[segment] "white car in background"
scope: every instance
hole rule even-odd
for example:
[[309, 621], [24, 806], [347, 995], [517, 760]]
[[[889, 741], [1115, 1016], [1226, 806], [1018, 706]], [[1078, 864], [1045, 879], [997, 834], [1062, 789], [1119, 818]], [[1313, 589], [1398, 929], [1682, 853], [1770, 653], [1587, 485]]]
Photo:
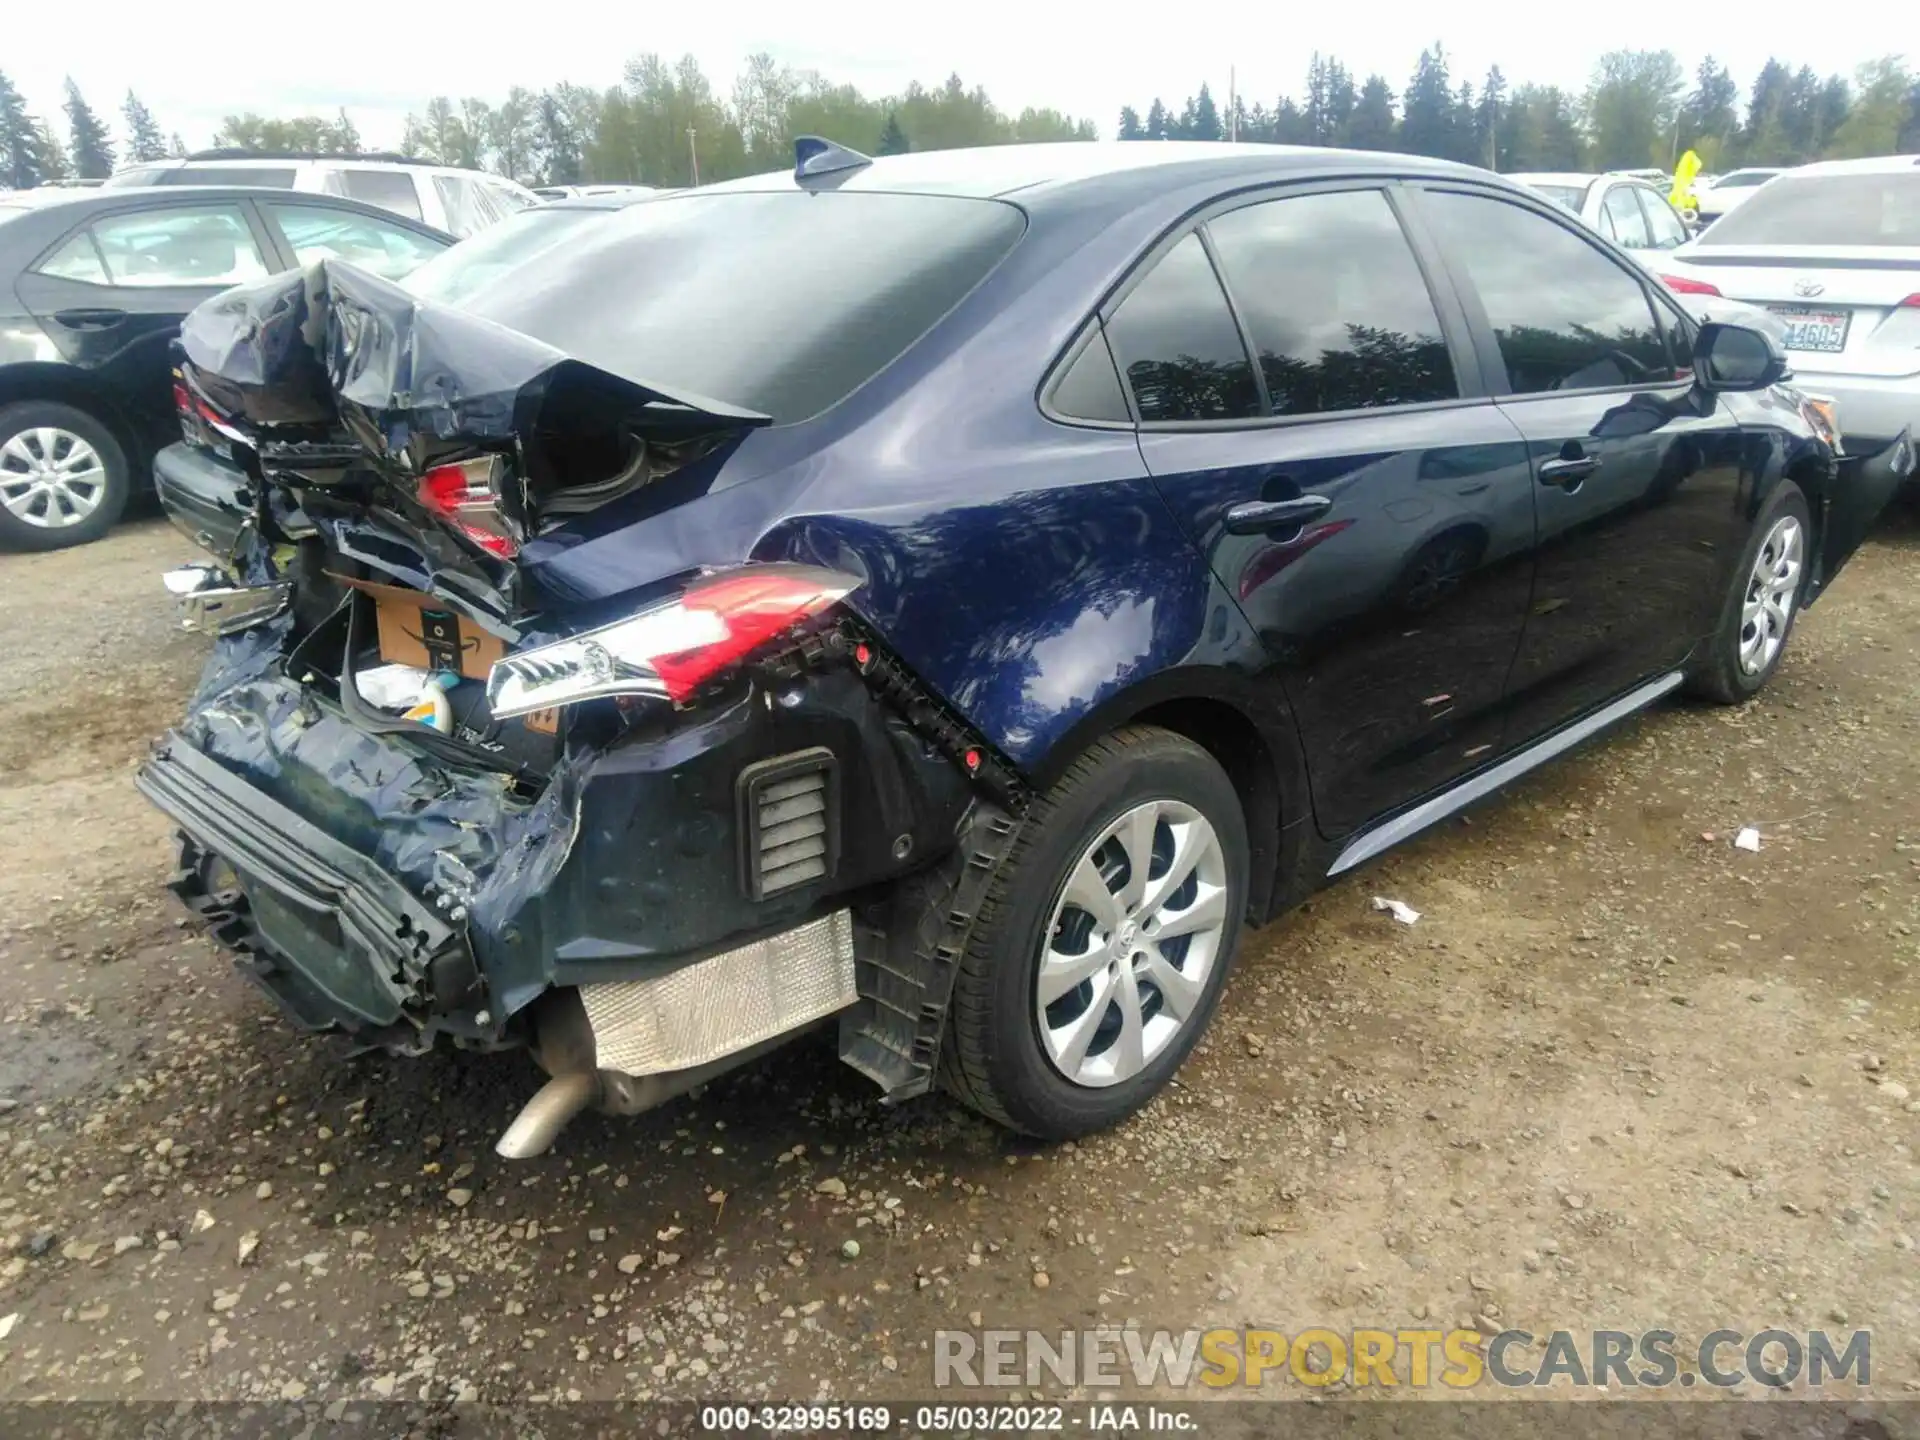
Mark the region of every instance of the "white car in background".
[[664, 189], [628, 183], [591, 183], [587, 184], [535, 186], [530, 193], [544, 201], [552, 201], [610, 196], [650, 195], [669, 193]]
[[181, 159], [168, 159], [123, 168], [104, 183], [110, 187], [145, 185], [202, 185], [251, 186], [337, 195], [360, 200], [464, 238], [541, 201], [519, 183], [493, 174], [436, 165], [389, 154], [352, 155], [260, 152], [228, 149], [199, 152]]
[[1747, 167], [1714, 178], [1710, 184], [1695, 182], [1694, 197], [1702, 226], [1727, 214], [1755, 194], [1760, 187], [1777, 175], [1786, 173], [1783, 169], [1767, 167]]
[[1910, 427], [1920, 431], [1920, 155], [1819, 163], [1772, 178], [1730, 214], [1654, 267], [1671, 290], [1693, 299], [1719, 297], [1762, 307], [1780, 320], [1798, 387], [1834, 399], [1848, 449], [1873, 450]]
[[1657, 268], [1658, 260], [1688, 242], [1687, 225], [1661, 192], [1637, 176], [1624, 173], [1537, 172], [1512, 174], [1505, 177], [1529, 188], [1580, 217], [1589, 226], [1648, 266]]

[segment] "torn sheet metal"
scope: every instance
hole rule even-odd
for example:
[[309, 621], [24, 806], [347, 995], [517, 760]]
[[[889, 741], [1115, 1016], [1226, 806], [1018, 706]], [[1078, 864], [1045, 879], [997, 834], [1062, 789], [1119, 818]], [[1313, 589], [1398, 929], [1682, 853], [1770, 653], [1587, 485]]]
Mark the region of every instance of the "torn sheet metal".
[[656, 407], [748, 427], [771, 423], [765, 415], [587, 365], [532, 337], [449, 306], [418, 300], [403, 288], [336, 259], [327, 260], [222, 293], [188, 314], [180, 338], [192, 377], [220, 410], [255, 428], [342, 426], [369, 454], [421, 470], [446, 448], [524, 441], [546, 393], [563, 384], [586, 383], [639, 407]]

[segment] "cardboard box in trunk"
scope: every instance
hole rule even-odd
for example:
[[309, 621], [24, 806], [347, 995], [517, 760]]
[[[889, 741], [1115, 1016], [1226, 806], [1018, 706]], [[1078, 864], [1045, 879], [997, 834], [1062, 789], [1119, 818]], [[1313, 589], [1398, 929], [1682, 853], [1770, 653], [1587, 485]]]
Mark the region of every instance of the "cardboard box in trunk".
[[375, 602], [377, 637], [382, 661], [438, 671], [450, 671], [470, 679], [485, 680], [493, 664], [505, 654], [505, 642], [462, 615], [435, 605], [432, 595], [396, 586], [335, 575], [331, 578], [373, 597]]

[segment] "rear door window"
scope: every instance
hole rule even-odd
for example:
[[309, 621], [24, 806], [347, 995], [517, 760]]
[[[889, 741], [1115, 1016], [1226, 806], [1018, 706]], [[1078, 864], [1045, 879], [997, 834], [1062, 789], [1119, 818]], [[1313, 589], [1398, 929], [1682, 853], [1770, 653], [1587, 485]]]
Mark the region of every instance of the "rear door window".
[[436, 174], [433, 181], [445, 211], [446, 227], [450, 233], [463, 238], [485, 229], [504, 217], [481, 185], [462, 177]]
[[1615, 185], [1608, 190], [1603, 198], [1602, 208], [1611, 228], [1609, 233], [1623, 248], [1641, 250], [1652, 248], [1652, 240], [1645, 217], [1636, 199], [1635, 186]]
[[1053, 409], [1060, 415], [1083, 420], [1122, 423], [1130, 419], [1126, 399], [1106, 341], [1096, 321], [1090, 337], [1079, 354], [1062, 374], [1050, 397]]
[[[88, 228], [108, 284], [136, 287], [225, 287], [261, 278], [271, 273], [242, 211], [236, 206], [180, 206], [108, 216], [97, 220]], [[48, 259], [86, 270], [85, 260], [74, 238]], [[93, 278], [87, 274], [68, 274], [64, 278]], [[42, 273], [57, 273], [42, 266]]]
[[320, 205], [268, 201], [265, 207], [302, 267], [322, 258], [339, 258], [385, 279], [399, 279], [447, 248], [445, 244], [395, 224], [349, 210]]
[[63, 243], [34, 268], [37, 273], [55, 278], [106, 286], [111, 282], [89, 229], [82, 229]]
[[1139, 417], [1144, 423], [1247, 419], [1262, 414], [1261, 397], [1240, 331], [1200, 238], [1192, 233], [1173, 246], [1125, 297], [1106, 325], [1116, 361], [1134, 397]]
[[1674, 250], [1687, 241], [1688, 235], [1684, 224], [1667, 201], [1652, 190], [1638, 188], [1636, 192], [1645, 215], [1651, 239], [1651, 248], [1657, 250]]
[[344, 183], [344, 191], [347, 196], [416, 220], [424, 219], [415, 178], [411, 173], [349, 167], [339, 172]]
[[1520, 394], [1621, 386], [1671, 379], [1672, 369], [1660, 323], [1638, 275], [1565, 226], [1534, 211], [1486, 196], [1436, 191], [1425, 194], [1425, 208], [1451, 259], [1476, 291], [1508, 371], [1509, 392]]
[[1206, 224], [1227, 285], [1252, 341], [1275, 415], [1299, 415], [1455, 399], [1460, 391], [1433, 300], [1407, 237], [1382, 190], [1361, 190], [1283, 198], [1232, 211]]

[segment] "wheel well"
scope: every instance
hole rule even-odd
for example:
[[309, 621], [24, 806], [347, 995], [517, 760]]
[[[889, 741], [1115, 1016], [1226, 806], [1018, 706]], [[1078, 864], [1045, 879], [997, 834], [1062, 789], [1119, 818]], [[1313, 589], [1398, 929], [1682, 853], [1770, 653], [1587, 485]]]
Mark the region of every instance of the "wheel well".
[[111, 430], [135, 476], [146, 473], [145, 449], [128, 417], [100, 384], [85, 372], [69, 366], [43, 363], [26, 363], [0, 367], [0, 406], [33, 400], [63, 403], [84, 411]]
[[1162, 702], [1132, 716], [1129, 723], [1154, 725], [1180, 734], [1204, 748], [1224, 769], [1243, 802], [1249, 840], [1249, 876], [1248, 915], [1261, 924], [1270, 916], [1278, 867], [1282, 804], [1281, 780], [1270, 748], [1252, 722], [1239, 710], [1225, 701], [1188, 696]]

